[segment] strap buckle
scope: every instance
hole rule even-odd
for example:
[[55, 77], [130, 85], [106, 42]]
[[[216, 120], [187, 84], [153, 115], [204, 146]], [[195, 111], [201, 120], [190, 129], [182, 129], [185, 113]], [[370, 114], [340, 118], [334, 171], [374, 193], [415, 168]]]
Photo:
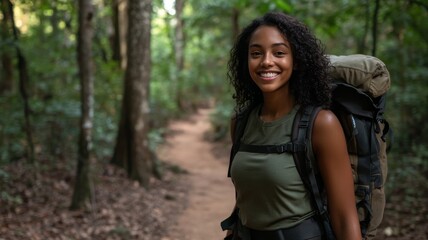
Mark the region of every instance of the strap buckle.
[[294, 153], [302, 151], [306, 151], [306, 145], [305, 143], [289, 142], [286, 144], [284, 144], [275, 146], [275, 149], [277, 153], [282, 153], [286, 152], [290, 153]]

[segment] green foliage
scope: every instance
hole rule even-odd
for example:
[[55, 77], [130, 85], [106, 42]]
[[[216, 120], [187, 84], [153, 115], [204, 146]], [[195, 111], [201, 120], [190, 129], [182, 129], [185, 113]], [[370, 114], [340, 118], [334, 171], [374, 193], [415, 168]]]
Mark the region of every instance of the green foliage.
[[428, 193], [428, 188], [426, 184], [427, 180], [428, 180], [427, 175], [428, 171], [427, 160], [428, 160], [427, 149], [426, 147], [420, 147], [415, 150], [417, 154], [416, 156], [395, 154], [389, 154], [389, 169], [387, 183], [386, 185], [387, 195], [388, 196], [404, 195], [410, 198], [416, 198], [425, 197]]
[[226, 99], [222, 99], [215, 107], [214, 110], [211, 114], [210, 119], [212, 125], [213, 131], [214, 137], [213, 135], [213, 140], [221, 140], [225, 138], [229, 137], [229, 130], [230, 120], [234, 113], [234, 109], [231, 97]]
[[14, 96], [5, 96], [0, 99], [0, 107], [3, 113], [0, 119], [0, 165], [11, 161], [16, 160], [23, 158], [25, 149], [25, 134], [22, 128], [23, 114], [21, 101]]
[[127, 227], [123, 226], [119, 225], [121, 226], [117, 226], [111, 230], [110, 229], [109, 235], [112, 237], [119, 237], [121, 239], [125, 240], [132, 239], [132, 235], [130, 230]]
[[8, 193], [4, 191], [1, 191], [0, 194], [0, 199], [6, 203], [9, 204], [18, 204], [18, 205], [22, 203], [22, 198], [18, 196], [13, 196]]
[[150, 92], [151, 96], [151, 106], [152, 112], [157, 123], [165, 123], [168, 116], [173, 116], [178, 114], [178, 106], [175, 100], [177, 96], [177, 72], [174, 65], [173, 44], [170, 38], [172, 29], [169, 24], [170, 19], [165, 12], [159, 10], [160, 13], [164, 13], [164, 15], [160, 15], [153, 23], [152, 38], [157, 40], [152, 42], [152, 64]]
[[19, 196], [14, 196], [7, 192], [3, 190], [5, 185], [6, 185], [9, 180], [10, 177], [8, 173], [0, 168], [0, 198], [1, 202], [5, 203], [5, 205], [14, 204], [21, 204], [22, 202], [22, 198]]
[[121, 70], [116, 62], [107, 61], [106, 62], [99, 58], [96, 62], [96, 67], [94, 89], [94, 113], [92, 135], [93, 133], [93, 149], [97, 159], [109, 161], [113, 153], [114, 147], [116, 141], [119, 119], [120, 119], [123, 90], [123, 70]]

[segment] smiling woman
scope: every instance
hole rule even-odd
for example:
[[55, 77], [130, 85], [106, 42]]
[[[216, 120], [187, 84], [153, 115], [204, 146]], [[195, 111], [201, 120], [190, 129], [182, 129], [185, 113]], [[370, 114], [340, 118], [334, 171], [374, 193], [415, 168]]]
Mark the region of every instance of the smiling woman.
[[[222, 227], [229, 230], [226, 239], [253, 240], [273, 240], [288, 239], [299, 240], [310, 239], [314, 240], [331, 239], [332, 235], [323, 228], [319, 212], [316, 207], [312, 205], [311, 196], [299, 174], [294, 159], [295, 150], [279, 152], [265, 151], [291, 142], [293, 124], [299, 113], [306, 110], [308, 106], [328, 106], [330, 100], [327, 71], [329, 62], [319, 41], [306, 26], [293, 17], [280, 13], [273, 12], [255, 20], [242, 31], [231, 51], [228, 76], [235, 90], [236, 115], [231, 122], [232, 139], [233, 143], [229, 169], [229, 174], [235, 187], [236, 197], [235, 209], [230, 217], [222, 223]], [[338, 239], [355, 240], [361, 238], [353, 188], [353, 181], [343, 131], [338, 120], [330, 110], [321, 110], [314, 118], [311, 144], [305, 145], [315, 156], [325, 187], [328, 200], [328, 207], [334, 234]]]

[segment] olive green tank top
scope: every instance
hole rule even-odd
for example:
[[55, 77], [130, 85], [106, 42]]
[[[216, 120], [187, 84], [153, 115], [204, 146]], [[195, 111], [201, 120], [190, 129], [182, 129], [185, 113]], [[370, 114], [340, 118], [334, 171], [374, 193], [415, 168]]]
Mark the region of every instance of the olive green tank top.
[[[239, 151], [235, 156], [231, 168], [231, 177], [237, 193], [236, 204], [239, 209], [239, 216], [243, 225], [250, 228], [258, 230], [273, 230], [295, 226], [302, 221], [314, 215], [310, 202], [310, 198], [298, 173], [292, 155], [288, 153], [280, 154], [271, 154], [243, 152]], [[290, 141], [293, 121], [299, 107], [296, 107], [288, 114], [280, 119], [270, 122], [264, 122], [260, 119], [259, 114], [261, 105], [252, 111], [249, 117], [241, 142], [246, 144], [261, 145], [269, 145], [286, 143]]]

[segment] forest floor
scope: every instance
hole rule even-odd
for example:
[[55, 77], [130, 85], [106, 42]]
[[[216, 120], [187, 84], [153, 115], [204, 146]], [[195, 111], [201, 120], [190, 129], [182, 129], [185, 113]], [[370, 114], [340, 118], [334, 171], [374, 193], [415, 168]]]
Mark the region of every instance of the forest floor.
[[[91, 211], [69, 211], [73, 182], [74, 169], [71, 164], [62, 161], [46, 164], [56, 166], [47, 168], [39, 167], [37, 172], [19, 161], [4, 168], [10, 177], [0, 176], [0, 221], [0, 240], [31, 239], [104, 239], [178, 240], [211, 240], [222, 239], [224, 235], [219, 226], [220, 221], [228, 215], [232, 209], [234, 198], [233, 186], [227, 176], [229, 142], [210, 142], [209, 109], [201, 109], [196, 113], [187, 119], [174, 121], [170, 124], [165, 143], [159, 149], [158, 156], [165, 167], [162, 180], [152, 178], [149, 189], [141, 188], [138, 183], [127, 179], [124, 172], [107, 164], [97, 164], [94, 173], [94, 197]], [[377, 240], [420, 239], [428, 239], [428, 197], [406, 199], [406, 194], [399, 194], [389, 197], [384, 219], [379, 232]]]

